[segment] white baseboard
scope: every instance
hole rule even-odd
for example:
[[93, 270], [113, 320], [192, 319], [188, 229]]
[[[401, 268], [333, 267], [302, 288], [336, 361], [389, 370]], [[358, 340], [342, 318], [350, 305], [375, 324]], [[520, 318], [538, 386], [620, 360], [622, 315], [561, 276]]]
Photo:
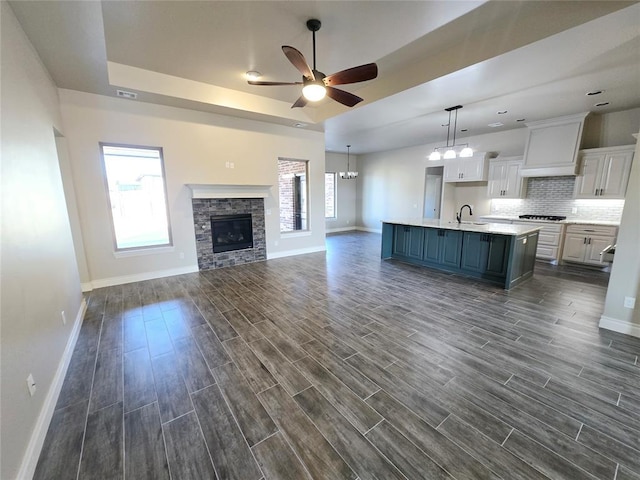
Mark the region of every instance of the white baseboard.
[[91, 281], [91, 289], [95, 288], [99, 288], [130, 283], [178, 275], [197, 272], [199, 271], [197, 264], [192, 266], [183, 267], [172, 269], [162, 270], [122, 276], [99, 279]]
[[322, 252], [326, 251], [325, 245], [320, 247], [310, 247], [301, 249], [289, 250], [281, 252], [267, 253], [267, 258], [268, 260], [298, 255], [311, 253]]
[[30, 479], [33, 477], [44, 442], [67, 371], [78, 337], [87, 305], [85, 299], [83, 298], [74, 321], [73, 327], [66, 346], [41, 410], [21, 463], [17, 478], [22, 479]]
[[338, 228], [326, 229], [326, 233], [336, 233], [340, 232], [353, 231], [357, 229], [357, 227], [353, 226], [349, 227], [344, 227]]
[[382, 233], [382, 229], [376, 229], [365, 227], [359, 226], [355, 228], [357, 229], [355, 230], [368, 232], [372, 233], [376, 233], [380, 234]]
[[93, 290], [93, 286], [91, 282], [87, 282], [85, 283], [81, 283], [81, 291], [84, 293], [89, 292]]
[[621, 333], [637, 337], [640, 337], [640, 325], [617, 319], [609, 317], [603, 315], [600, 319], [599, 327]]

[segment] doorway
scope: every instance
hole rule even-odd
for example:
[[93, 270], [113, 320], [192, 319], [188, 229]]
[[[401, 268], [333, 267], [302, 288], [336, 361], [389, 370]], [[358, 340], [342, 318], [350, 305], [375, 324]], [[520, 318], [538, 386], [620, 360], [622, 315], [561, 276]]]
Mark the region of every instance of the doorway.
[[437, 167], [427, 167], [425, 171], [425, 179], [424, 202], [423, 218], [438, 219], [441, 215], [441, 202], [442, 194], [443, 172], [443, 166]]

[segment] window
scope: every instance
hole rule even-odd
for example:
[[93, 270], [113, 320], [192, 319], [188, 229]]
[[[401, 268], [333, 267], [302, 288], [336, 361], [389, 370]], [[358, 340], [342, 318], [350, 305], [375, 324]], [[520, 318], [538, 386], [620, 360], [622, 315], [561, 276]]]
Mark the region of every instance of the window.
[[279, 192], [280, 220], [280, 228], [281, 232], [287, 232], [304, 230], [308, 230], [308, 204], [307, 200], [308, 192], [307, 180], [308, 174], [308, 162], [299, 160], [279, 159], [278, 164]]
[[101, 144], [102, 159], [106, 178], [116, 250], [121, 250], [171, 245], [162, 153], [162, 148], [125, 146]]
[[329, 172], [325, 174], [325, 218], [336, 218], [336, 172]]

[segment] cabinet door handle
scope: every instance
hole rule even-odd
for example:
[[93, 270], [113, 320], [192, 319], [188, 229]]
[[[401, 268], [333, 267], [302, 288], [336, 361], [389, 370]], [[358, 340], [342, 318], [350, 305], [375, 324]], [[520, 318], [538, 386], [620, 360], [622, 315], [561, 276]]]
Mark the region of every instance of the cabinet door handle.
[[605, 189], [600, 189], [600, 196], [604, 195], [603, 194], [603, 190]]
[[588, 238], [588, 242], [586, 243], [591, 244], [591, 238]]
[[595, 192], [595, 196], [598, 196], [599, 194], [599, 189], [596, 189]]
[[587, 237], [583, 238], [583, 244], [586, 244], [587, 242], [587, 238], [585, 238]]

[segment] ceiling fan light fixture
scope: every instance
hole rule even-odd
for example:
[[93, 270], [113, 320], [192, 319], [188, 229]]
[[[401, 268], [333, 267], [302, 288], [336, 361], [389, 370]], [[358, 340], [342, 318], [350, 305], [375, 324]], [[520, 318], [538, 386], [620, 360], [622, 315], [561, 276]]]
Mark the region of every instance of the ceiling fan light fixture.
[[304, 97], [309, 101], [313, 102], [318, 101], [322, 99], [326, 96], [326, 89], [324, 85], [319, 82], [314, 82], [312, 83], [308, 83], [303, 87], [302, 92]]
[[252, 70], [245, 72], [245, 76], [247, 80], [251, 80], [253, 81], [257, 80], [262, 77], [262, 74], [258, 71]]

